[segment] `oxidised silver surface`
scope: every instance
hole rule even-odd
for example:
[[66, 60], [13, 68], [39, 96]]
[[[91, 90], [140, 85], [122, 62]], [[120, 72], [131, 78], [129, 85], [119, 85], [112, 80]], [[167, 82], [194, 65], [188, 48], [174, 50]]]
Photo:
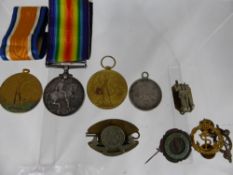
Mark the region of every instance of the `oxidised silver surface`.
[[143, 72], [142, 74], [142, 78], [134, 82], [130, 88], [129, 95], [129, 97], [134, 106], [142, 110], [149, 110], [153, 109], [158, 106], [162, 98], [162, 93], [160, 88], [158, 84], [154, 81], [150, 79], [149, 80], [149, 75], [147, 72]]
[[108, 149], [112, 149], [121, 148], [122, 144], [123, 145], [125, 141], [125, 136], [124, 132], [120, 127], [116, 126], [109, 126], [105, 128], [101, 133], [101, 140], [104, 146]]
[[84, 89], [82, 85], [77, 79], [73, 78], [71, 74], [65, 73], [63, 74], [62, 74], [58, 77], [52, 80], [46, 87], [44, 91], [44, 97], [43, 95], [44, 103], [45, 105], [50, 112], [60, 116], [65, 116], [70, 115], [77, 111], [81, 106], [83, 103], [85, 94]]

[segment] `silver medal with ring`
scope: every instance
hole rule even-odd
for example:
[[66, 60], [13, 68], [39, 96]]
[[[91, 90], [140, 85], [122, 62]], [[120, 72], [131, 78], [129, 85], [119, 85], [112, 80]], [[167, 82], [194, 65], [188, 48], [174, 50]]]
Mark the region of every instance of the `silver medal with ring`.
[[76, 112], [82, 105], [84, 100], [85, 94], [84, 89], [81, 83], [70, 74], [68, 72], [68, 67], [64, 69], [64, 73], [59, 75], [59, 77], [55, 78], [51, 81], [49, 83], [46, 87], [44, 91], [44, 95], [43, 97], [44, 103], [46, 107], [50, 112], [59, 116], [67, 116], [72, 114]]
[[147, 72], [142, 72], [142, 78], [134, 82], [131, 86], [129, 92], [129, 98], [133, 105], [139, 109], [147, 111], [147, 110], [151, 110], [158, 106], [160, 104], [162, 97], [162, 92], [158, 84], [154, 81], [150, 79], [149, 78], [149, 73]]

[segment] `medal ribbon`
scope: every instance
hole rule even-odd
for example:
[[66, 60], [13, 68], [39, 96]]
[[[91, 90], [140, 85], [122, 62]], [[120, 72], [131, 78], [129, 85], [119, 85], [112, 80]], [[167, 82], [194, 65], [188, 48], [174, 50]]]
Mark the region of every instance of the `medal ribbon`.
[[50, 11], [49, 16], [49, 39], [48, 54], [46, 60], [46, 62], [48, 65], [60, 63], [70, 63], [85, 62], [90, 57], [91, 47], [92, 22], [92, 4], [87, 0], [49, 0], [49, 7]]
[[47, 20], [48, 8], [46, 7], [14, 7], [12, 16], [9, 28], [2, 41], [2, 44], [0, 50], [0, 57], [4, 60], [13, 60], [11, 61], [20, 60], [33, 60], [42, 59], [46, 52], [46, 40], [45, 29], [47, 24], [48, 18]]

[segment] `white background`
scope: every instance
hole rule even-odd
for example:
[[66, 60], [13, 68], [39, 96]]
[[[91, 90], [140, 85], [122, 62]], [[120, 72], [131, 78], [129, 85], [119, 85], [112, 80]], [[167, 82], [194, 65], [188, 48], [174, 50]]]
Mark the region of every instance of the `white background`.
[[[188, 160], [175, 164], [167, 161], [160, 153], [146, 165], [143, 164], [155, 151], [159, 144], [160, 139], [167, 130], [176, 127], [190, 133], [192, 128], [196, 126], [204, 118], [208, 118], [223, 128], [229, 128], [233, 133], [233, 82], [232, 78], [233, 72], [233, 0], [228, 0], [94, 0], [93, 36], [92, 45], [92, 54], [87, 69], [75, 69], [70, 71], [85, 87], [90, 76], [100, 69], [100, 59], [106, 55], [112, 55], [118, 60], [115, 70], [121, 73], [126, 79], [129, 86], [138, 79], [143, 71], [148, 71], [151, 79], [155, 80], [161, 87], [163, 94], [162, 103], [154, 110], [147, 112], [140, 111], [132, 106], [128, 98], [119, 107], [112, 110], [101, 110], [92, 105], [87, 96], [81, 109], [73, 115], [65, 118], [55, 116], [46, 110], [42, 100], [32, 111], [22, 114], [13, 114], [0, 107], [0, 175], [11, 175], [22, 174], [34, 168], [34, 172], [40, 171], [44, 174], [80, 175], [150, 175], [154, 174], [167, 175], [173, 174], [186, 175], [201, 175], [205, 174], [220, 175], [233, 175], [233, 166], [219, 153], [211, 160], [204, 159], [200, 154], [193, 150]], [[115, 157], [106, 157], [91, 149], [86, 143], [91, 139], [85, 137], [86, 130], [93, 124], [99, 121], [111, 118], [117, 118], [126, 120], [135, 124], [139, 128], [141, 136], [139, 145], [133, 150], [123, 155]], [[46, 68], [44, 59], [39, 61], [11, 62], [0, 61], [0, 83], [13, 74], [20, 72], [24, 68], [29, 68], [34, 75], [41, 81], [43, 88], [53, 78], [57, 76], [63, 70]], [[182, 80], [191, 86], [196, 107], [193, 112], [184, 116], [179, 115], [174, 109], [170, 88], [175, 79]], [[1, 40], [9, 25], [13, 6], [48, 5], [47, 0], [0, 0], [0, 38]], [[45, 166], [44, 170], [38, 169]]]

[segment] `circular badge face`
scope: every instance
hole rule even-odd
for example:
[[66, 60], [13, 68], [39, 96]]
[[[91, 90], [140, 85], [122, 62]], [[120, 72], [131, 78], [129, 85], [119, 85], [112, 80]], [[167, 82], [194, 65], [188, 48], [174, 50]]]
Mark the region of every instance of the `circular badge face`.
[[[87, 90], [88, 96], [91, 102], [98, 107], [104, 109], [111, 109], [116, 107], [120, 105], [124, 100], [127, 94], [128, 89], [126, 81], [122, 75], [117, 72], [112, 70], [112, 68], [116, 66], [116, 61], [114, 57], [110, 56], [106, 56], [101, 59], [101, 66], [105, 69], [95, 73], [89, 80], [87, 86]], [[106, 58], [110, 58], [113, 62], [113, 66], [104, 66], [103, 62]]]
[[102, 144], [109, 150], [114, 149], [120, 148], [124, 143], [125, 141], [125, 136], [124, 132], [120, 127], [116, 126], [110, 126], [106, 127], [101, 133], [101, 136], [100, 136]]
[[160, 88], [158, 84], [154, 81], [148, 78], [149, 76], [150, 75], [146, 72], [143, 72], [142, 75], [142, 79], [140, 79], [134, 82], [130, 88], [129, 93], [129, 97], [133, 105], [138, 108], [142, 110], [150, 110], [158, 106], [162, 98], [162, 93]]
[[48, 110], [53, 113], [60, 116], [65, 116], [70, 115], [77, 111], [81, 106], [84, 100], [85, 93], [82, 85], [78, 80], [74, 78], [69, 73], [69, 76], [65, 77], [61, 75], [58, 77], [52, 80], [46, 87], [44, 91], [44, 95], [43, 97], [44, 103]]
[[181, 161], [187, 158], [189, 155], [191, 151], [191, 143], [190, 138], [188, 134], [180, 130], [174, 130], [174, 129], [168, 131], [163, 138], [162, 142], [163, 144], [161, 145], [162, 147], [161, 151], [162, 150], [164, 155], [167, 159], [168, 160], [172, 162], [176, 162]]
[[30, 74], [30, 70], [26, 69], [24, 69], [22, 73], [15, 74], [6, 79], [3, 83], [0, 89], [0, 97], [1, 105], [7, 110], [11, 112], [18, 112], [18, 113], [22, 112], [26, 112], [30, 110], [36, 106], [39, 102], [41, 98], [42, 94], [42, 87], [38, 79], [34, 76]]

